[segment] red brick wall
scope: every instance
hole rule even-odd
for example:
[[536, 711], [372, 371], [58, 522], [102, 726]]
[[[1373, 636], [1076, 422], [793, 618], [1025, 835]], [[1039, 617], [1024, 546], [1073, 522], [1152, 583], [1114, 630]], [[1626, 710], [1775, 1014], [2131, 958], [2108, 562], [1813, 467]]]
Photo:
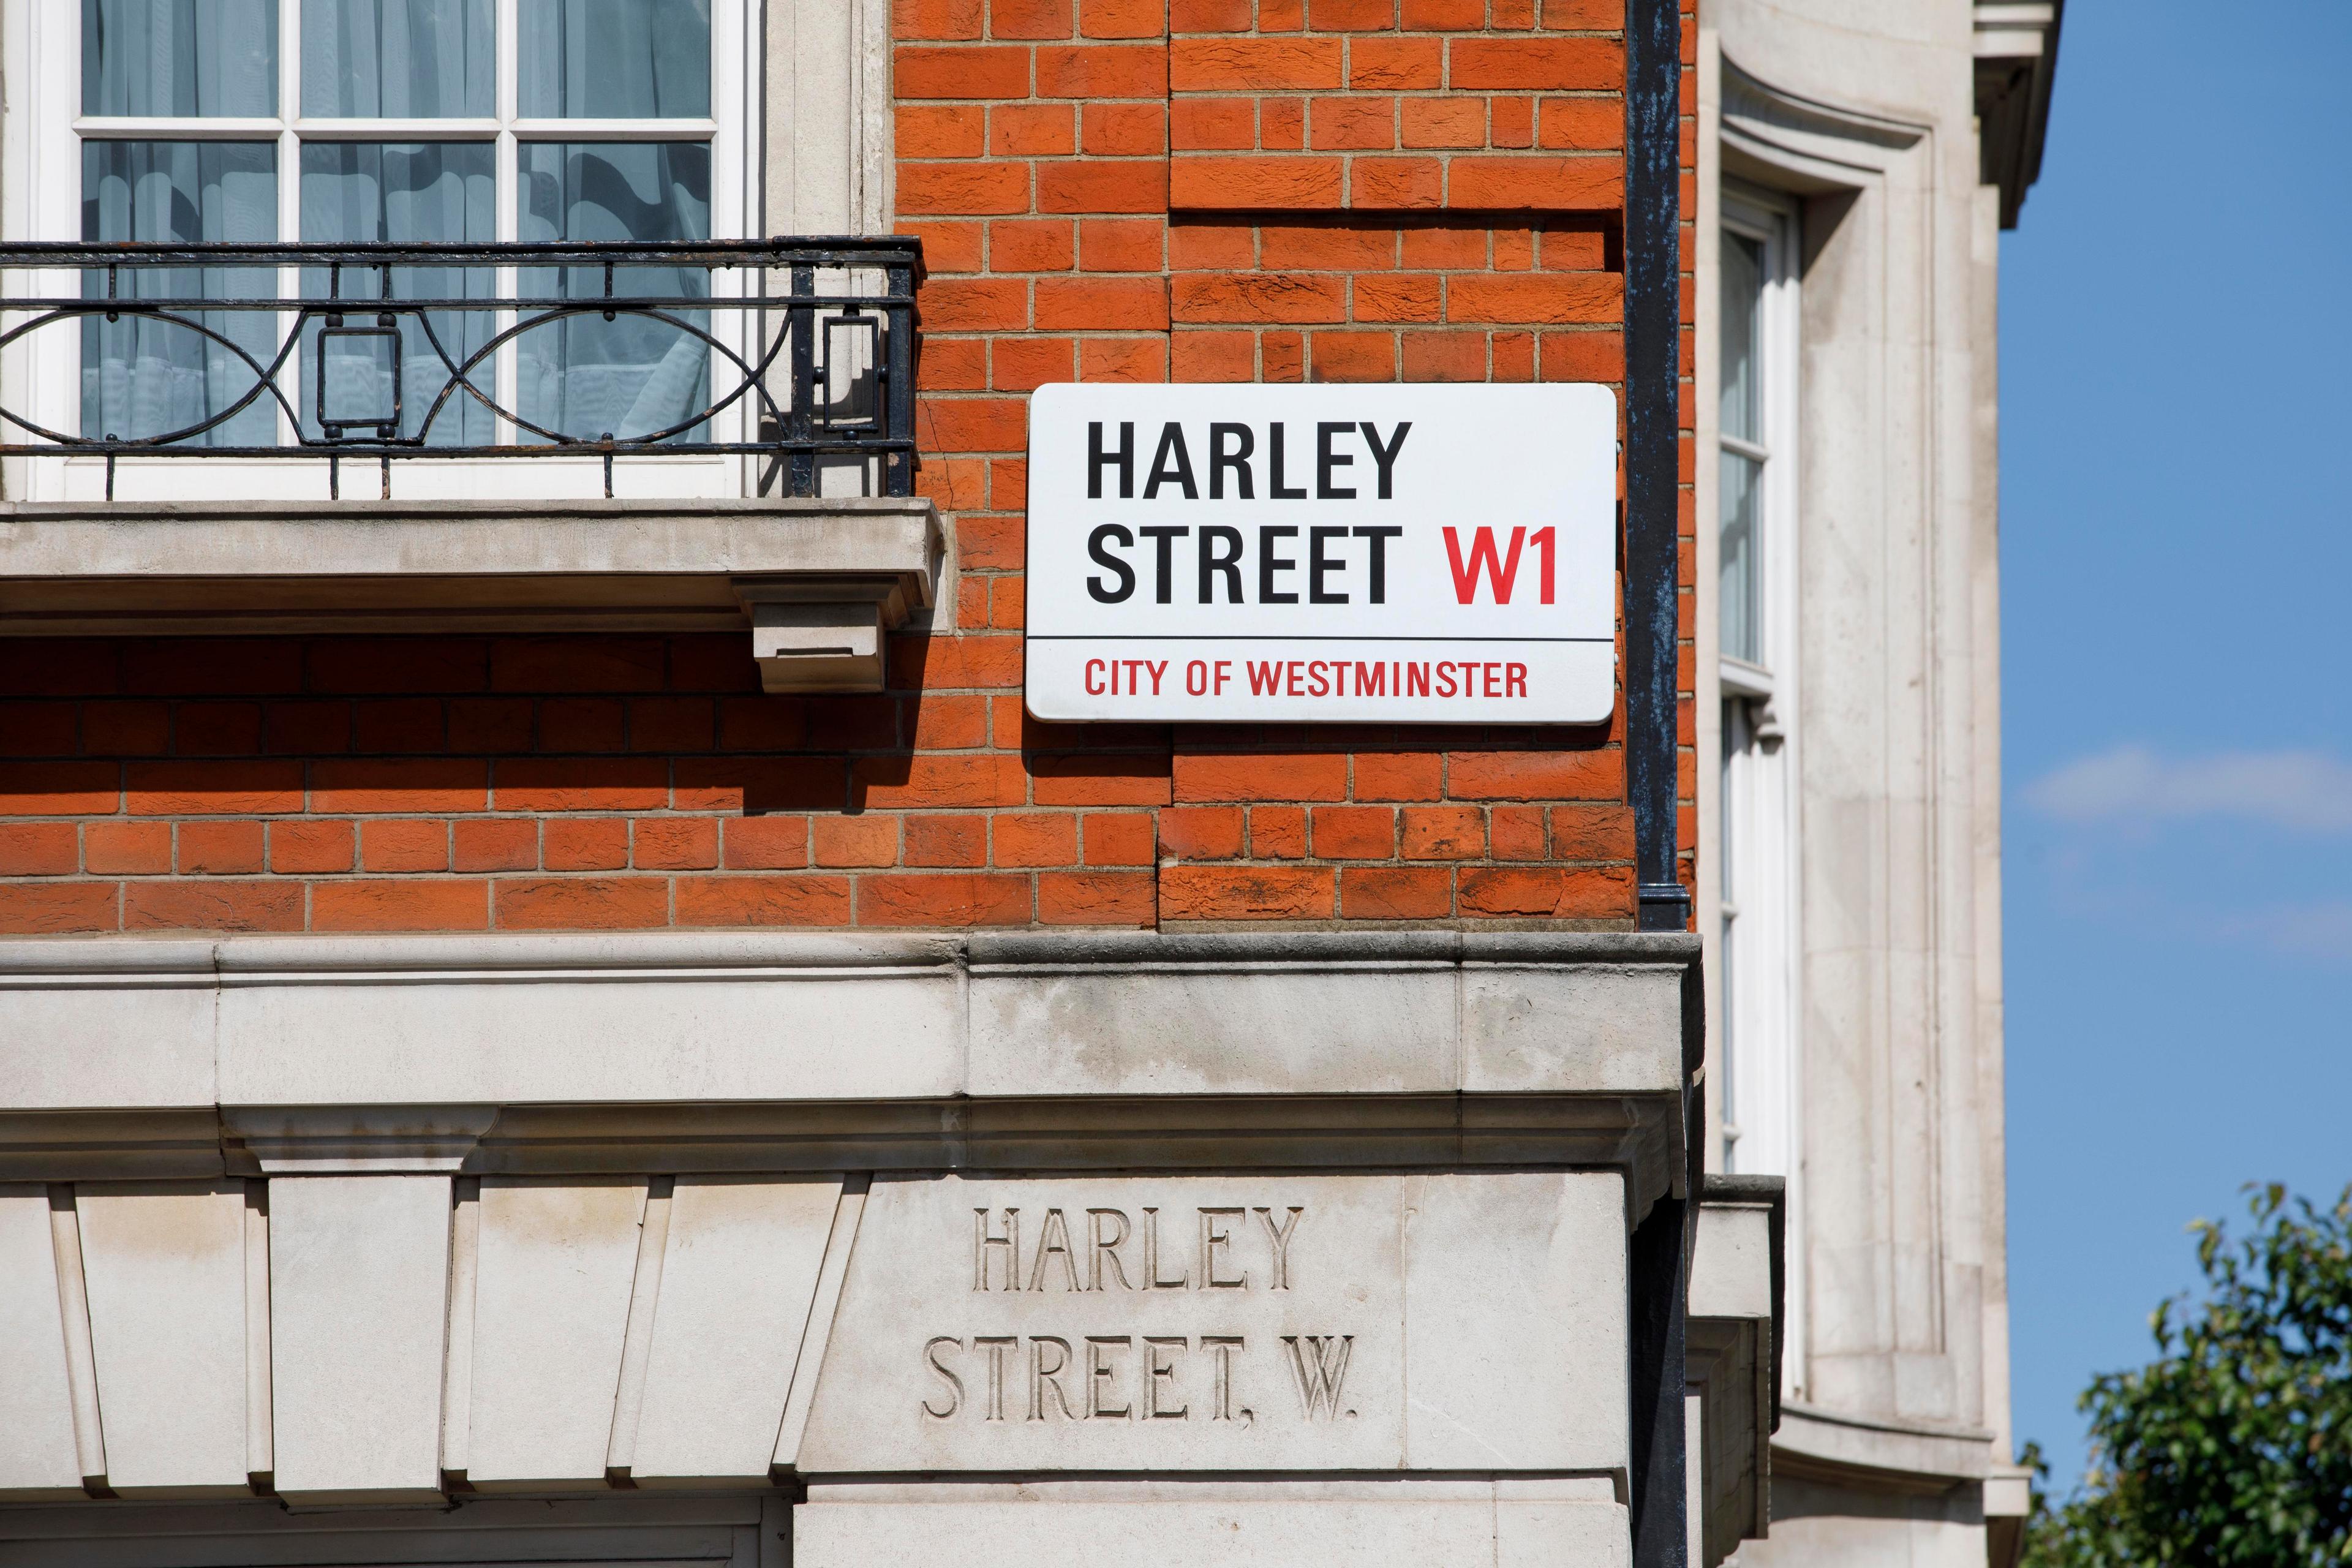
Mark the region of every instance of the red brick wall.
[[[766, 697], [740, 637], [0, 641], [0, 932], [1111, 925], [1229, 921], [1631, 922], [1633, 877], [1620, 721], [1591, 730], [1043, 726], [1020, 708], [1024, 393], [1050, 380], [1618, 380], [1622, 374], [1620, 0], [898, 0], [898, 209], [926, 243], [920, 483], [947, 521], [956, 573], [933, 629], [895, 639], [886, 695]], [[1683, 865], [1696, 838], [1688, 658], [1693, 518], [1688, 392], [1684, 399]], [[1691, 84], [1685, 79], [1684, 166], [1692, 164]]]

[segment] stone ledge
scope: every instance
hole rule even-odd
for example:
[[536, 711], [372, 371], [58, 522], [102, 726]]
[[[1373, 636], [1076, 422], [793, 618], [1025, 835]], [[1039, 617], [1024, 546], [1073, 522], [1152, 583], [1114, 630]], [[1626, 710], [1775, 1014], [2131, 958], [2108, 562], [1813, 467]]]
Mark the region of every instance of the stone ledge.
[[773, 691], [879, 689], [884, 634], [937, 599], [943, 542], [934, 507], [925, 499], [850, 499], [555, 501], [136, 502], [22, 504], [0, 507], [0, 636], [662, 632], [751, 632], [765, 683]]

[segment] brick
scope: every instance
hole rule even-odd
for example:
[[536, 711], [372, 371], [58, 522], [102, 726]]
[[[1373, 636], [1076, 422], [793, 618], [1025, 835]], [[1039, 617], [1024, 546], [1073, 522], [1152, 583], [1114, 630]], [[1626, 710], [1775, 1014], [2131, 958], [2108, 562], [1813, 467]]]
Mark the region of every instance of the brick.
[[1622, 29], [1623, 23], [1623, 0], [1542, 0], [1542, 25], [1548, 29], [1612, 31]]
[[[1179, 99], [1169, 105], [1170, 144], [1174, 151], [1244, 150], [1255, 147], [1256, 133], [1255, 100], [1244, 98]], [[1237, 264], [1248, 265], [1247, 257]]]
[[1036, 96], [1044, 98], [1085, 99], [1162, 99], [1167, 93], [1171, 68], [1168, 47], [1156, 43], [1147, 44], [1087, 45], [1036, 49]]
[[[307, 819], [277, 821], [269, 824], [268, 838], [268, 863], [269, 871], [282, 876], [351, 872], [354, 865], [354, 824], [347, 821]], [[183, 854], [186, 850], [183, 831]]]
[[69, 822], [0, 824], [0, 876], [58, 876], [73, 874], [80, 868], [80, 839], [76, 825]]
[[360, 862], [362, 869], [373, 872], [426, 872], [446, 870], [449, 866], [449, 826], [446, 822], [431, 819], [389, 819], [360, 824]]
[[1083, 818], [1084, 864], [1097, 867], [1109, 866], [1132, 867], [1151, 865], [1155, 858], [1155, 834], [1152, 817], [1143, 813], [1091, 813]]
[[[992, 459], [989, 464], [989, 505], [997, 510], [1016, 511], [1026, 506], [1026, 458]], [[991, 552], [992, 557], [1003, 564], [1016, 568], [1025, 562], [1025, 539], [1015, 519], [1001, 519], [992, 521], [1007, 531], [1011, 541], [1009, 552], [1003, 541], [996, 542]], [[982, 563], [969, 552], [962, 559], [969, 565], [979, 567]]]
[[660, 877], [516, 879], [494, 883], [495, 926], [503, 930], [641, 930], [668, 925], [669, 881]]
[[1157, 38], [1167, 29], [1167, 0], [1079, 0], [1079, 30], [1082, 36], [1091, 38]]
[[1021, 280], [993, 278], [950, 278], [926, 284], [921, 291], [920, 304], [927, 327], [939, 331], [987, 331], [1017, 330], [1028, 322], [1028, 285]]
[[0, 814], [15, 816], [111, 815], [121, 809], [123, 769], [116, 763], [89, 762], [22, 763], [0, 763]]
[[540, 824], [534, 819], [459, 819], [452, 825], [451, 868], [462, 872], [537, 869], [540, 859]]
[[0, 753], [12, 757], [64, 756], [78, 751], [77, 709], [67, 703], [0, 702]]
[[[894, 637], [889, 652], [891, 684], [896, 689], [1019, 688], [1024, 674], [1020, 637], [963, 636], [953, 637]], [[977, 565], [967, 554], [964, 565]]]
[[1193, 209], [1338, 209], [1341, 205], [1344, 189], [1344, 166], [1338, 157], [1246, 156], [1188, 156], [1172, 159], [1169, 172], [1169, 205], [1172, 210]]
[[919, 400], [918, 405], [919, 437], [925, 452], [992, 451], [1007, 452], [1025, 449], [1025, 405], [1018, 400], [968, 398]]
[[1066, 39], [1074, 32], [1072, 0], [989, 0], [989, 33], [995, 39]]
[[[917, 751], [971, 748], [986, 743], [988, 698], [931, 693], [906, 705], [912, 710], [908, 727]], [[1019, 579], [996, 579], [1000, 591], [1006, 582], [1018, 583]], [[974, 579], [985, 584], [987, 579]]]
[[[1159, 271], [1164, 261], [1166, 225], [1160, 219], [1097, 217], [1081, 220], [1078, 226], [1079, 247], [1084, 265], [1089, 271]], [[1165, 326], [1164, 290], [1160, 326]]]
[[1308, 25], [1317, 32], [1347, 32], [1384, 30], [1395, 26], [1397, 21], [1397, 0], [1308, 0]]
[[160, 639], [125, 644], [121, 653], [121, 676], [125, 690], [137, 694], [169, 695], [293, 693], [303, 685], [302, 645], [294, 639], [241, 639], [198, 637]]
[[449, 742], [451, 750], [462, 752], [507, 752], [528, 750], [535, 744], [534, 723], [535, 704], [523, 698], [497, 698], [489, 699], [461, 699], [449, 703]]
[[82, 639], [11, 638], [0, 644], [0, 689], [20, 696], [77, 697], [107, 695], [120, 691], [120, 645]]
[[1076, 150], [1075, 107], [1065, 104], [999, 104], [989, 111], [989, 153], [996, 158], [1026, 158], [1069, 155]]
[[1538, 235], [1541, 244], [1540, 266], [1549, 270], [1600, 270], [1608, 268], [1609, 235], [1597, 228], [1547, 228]]
[[1401, 25], [1405, 31], [1473, 32], [1484, 29], [1486, 18], [1486, 0], [1402, 0]]
[[1545, 380], [1620, 382], [1623, 379], [1622, 333], [1612, 331], [1547, 332], [1541, 338], [1540, 361]]
[[1630, 868], [1497, 868], [1462, 870], [1456, 885], [1461, 914], [1507, 918], [1626, 919], [1633, 914], [1633, 886]]
[[1486, 852], [1486, 826], [1484, 814], [1474, 806], [1406, 806], [1401, 816], [1401, 856], [1407, 859], [1476, 859]]
[[956, 212], [960, 214], [992, 214], [995, 212], [1029, 212], [1030, 167], [1024, 163], [901, 163], [898, 166], [898, 212]]
[[1172, 315], [1176, 321], [1214, 323], [1339, 323], [1346, 321], [1346, 287], [1343, 279], [1323, 275], [1268, 271], [1254, 273], [1203, 273], [1178, 275], [1171, 280]]
[[1523, 39], [1457, 38], [1450, 41], [1446, 86], [1457, 90], [1527, 90], [1548, 91], [1607, 90], [1620, 89], [1623, 80], [1622, 46], [1614, 40], [1580, 37], [1542, 37]]
[[[668, 762], [659, 758], [551, 757], [500, 760], [497, 769], [493, 798], [500, 811], [638, 811], [660, 809], [669, 805]], [[480, 809], [478, 805], [472, 807], [410, 807], [406, 809]]]
[[551, 820], [542, 826], [542, 859], [545, 869], [567, 871], [614, 870], [625, 868], [629, 863], [629, 826], [625, 819], [614, 817], [586, 817]]
[[1255, 23], [1253, 0], [1170, 0], [1169, 29], [1171, 34], [1230, 32], [1247, 32]]
[[178, 826], [175, 866], [181, 875], [236, 876], [259, 873], [265, 866], [265, 826], [257, 821], [190, 822]]
[[1358, 90], [1426, 90], [1443, 86], [1444, 43], [1433, 38], [1359, 38], [1349, 42], [1348, 86]]
[[1069, 866], [1077, 862], [1077, 817], [1071, 813], [1056, 812], [997, 816], [992, 821], [993, 861], [998, 867], [1023, 868]]
[[1247, 331], [1179, 331], [1171, 340], [1171, 374], [1173, 380], [1183, 382], [1247, 383], [1255, 376], [1256, 338]]
[[1358, 752], [1353, 759], [1354, 784], [1353, 798], [1361, 801], [1435, 801], [1443, 793], [1444, 759], [1434, 752]]
[[[248, 816], [299, 812], [303, 807], [302, 764], [289, 761], [132, 763], [124, 769], [125, 799], [130, 814], [137, 816]], [[352, 764], [321, 763], [320, 767], [340, 767]], [[380, 763], [372, 765], [392, 767], [410, 764]]]
[[903, 39], [977, 39], [982, 36], [986, 13], [985, 0], [891, 0], [892, 37]]
[[1290, 331], [1267, 331], [1261, 335], [1259, 347], [1262, 378], [1268, 383], [1296, 383], [1304, 381], [1305, 342], [1303, 334]]
[[1353, 208], [1375, 210], [1433, 210], [1444, 205], [1444, 163], [1434, 157], [1364, 157], [1354, 160], [1350, 173], [1349, 202]]
[[715, 741], [715, 701], [706, 697], [685, 698], [640, 698], [627, 704], [628, 745], [633, 751], [667, 752], [712, 750]]
[[551, 637], [500, 639], [490, 646], [490, 684], [497, 691], [609, 693], [660, 690], [665, 685], [669, 647], [657, 637]]
[[[162, 875], [171, 871], [173, 854], [173, 827], [166, 822], [90, 822], [83, 827], [84, 868], [91, 875]], [[348, 869], [348, 854], [343, 868]]]
[[1486, 334], [1476, 331], [1425, 331], [1402, 333], [1401, 341], [1402, 379], [1407, 382], [1476, 382], [1486, 380], [1487, 354]]
[[1311, 848], [1315, 858], [1328, 859], [1388, 859], [1395, 854], [1397, 836], [1396, 814], [1386, 806], [1332, 806], [1316, 808], [1311, 815]]
[[1395, 146], [1396, 100], [1385, 97], [1317, 99], [1310, 106], [1309, 146], [1318, 151], [1386, 151]]
[[1445, 868], [1349, 867], [1341, 871], [1339, 888], [1340, 915], [1349, 920], [1428, 920], [1447, 918], [1453, 913], [1453, 876]]
[[[930, 47], [901, 46], [894, 51], [893, 95], [900, 100], [938, 100], [1019, 99], [1029, 95], [1031, 50], [1024, 47]], [[900, 210], [923, 210], [907, 208], [902, 198]]]
[[162, 702], [100, 702], [84, 706], [82, 717], [82, 752], [89, 756], [131, 756], [161, 754], [169, 750], [170, 708]]
[[615, 752], [623, 750], [625, 728], [624, 705], [618, 700], [601, 699], [550, 699], [540, 705], [539, 750], [565, 752]]
[[1243, 754], [1212, 753], [1180, 753], [1173, 758], [1174, 798], [1185, 802], [1307, 801], [1340, 801], [1347, 798], [1348, 758], [1340, 753], [1261, 753]]
[[1622, 805], [1561, 805], [1550, 807], [1549, 821], [1553, 857], [1562, 860], [1631, 860], [1636, 852], [1632, 810]]
[[902, 819], [903, 863], [908, 867], [933, 868], [973, 868], [986, 865], [989, 818], [979, 816], [940, 816], [917, 815]]
[[264, 752], [272, 754], [330, 754], [352, 749], [354, 714], [352, 704], [340, 701], [292, 701], [267, 703], [264, 710]]
[[1306, 100], [1301, 98], [1281, 98], [1268, 97], [1259, 100], [1259, 143], [1261, 148], [1271, 151], [1297, 151], [1305, 148]]
[[667, 688], [674, 691], [756, 693], [762, 688], [759, 669], [751, 657], [750, 641], [739, 636], [712, 634], [695, 636], [682, 635], [667, 638], [668, 658]]
[[1407, 227], [1402, 233], [1402, 265], [1408, 268], [1449, 270], [1483, 269], [1488, 263], [1489, 231], [1481, 225], [1459, 219]]
[[[918, 369], [918, 388], [924, 393], [985, 390], [988, 343], [983, 340], [933, 336], [926, 341]], [[970, 505], [977, 501], [977, 491], [968, 500], [959, 500], [963, 475], [953, 462], [926, 465], [917, 475], [920, 491], [944, 506]]]
[[[1533, 379], [1535, 336], [1528, 332], [1496, 332], [1491, 339], [1491, 379], [1499, 382], [1526, 382]], [[1686, 475], [1684, 483], [1691, 482]]]
[[0, 931], [20, 935], [45, 935], [111, 931], [118, 928], [119, 885], [106, 882], [0, 884]]
[[793, 869], [808, 865], [809, 818], [794, 816], [770, 816], [736, 818], [724, 823], [722, 864], [730, 870]]
[[1526, 30], [1535, 26], [1537, 16], [1537, 0], [1490, 0], [1488, 26], [1495, 30]]
[[1244, 814], [1239, 807], [1172, 807], [1157, 813], [1157, 836], [1161, 856], [1191, 860], [1241, 858], [1244, 851]]
[[1409, 148], [1435, 149], [1481, 147], [1486, 142], [1486, 106], [1481, 100], [1455, 98], [1408, 98], [1402, 101], [1401, 145]]
[[[1080, 343], [1080, 380], [1090, 382], [1157, 383], [1168, 380], [1167, 346], [1163, 338], [1152, 337], [1116, 339], [1088, 338]], [[1018, 628], [1020, 619], [1005, 619], [1000, 615], [996, 626]], [[997, 597], [1001, 605], [1007, 595], [1001, 587]], [[1013, 580], [1016, 595], [1019, 591], [1019, 579]]]
[[[1265, 268], [1306, 270], [1334, 269], [1355, 271], [1386, 269], [1394, 267], [1398, 247], [1398, 231], [1383, 223], [1367, 225], [1345, 220], [1264, 226], [1260, 231], [1260, 255]], [[1250, 266], [1250, 258], [1244, 254], [1238, 265]]]
[[[461, 758], [361, 759], [321, 761], [311, 765], [311, 809], [323, 813], [384, 814], [460, 813], [482, 811], [487, 806], [489, 770], [486, 762]], [[510, 762], [506, 767], [529, 767], [541, 764]], [[261, 809], [292, 810], [296, 806], [279, 806]]]
[[1534, 100], [1523, 98], [1498, 98], [1491, 101], [1489, 119], [1489, 140], [1496, 148], [1525, 149], [1534, 146]]
[[1455, 800], [1557, 800], [1596, 799], [1622, 800], [1623, 793], [1622, 753], [1619, 748], [1589, 751], [1556, 751], [1453, 753], [1447, 763], [1447, 795]]
[[1352, 315], [1358, 322], [1436, 322], [1442, 311], [1440, 281], [1429, 274], [1358, 277], [1353, 283]]
[[1257, 28], [1262, 33], [1298, 32], [1305, 27], [1305, 0], [1258, 0]]
[[1614, 211], [1622, 205], [1622, 162], [1611, 157], [1552, 157], [1540, 154], [1465, 155], [1454, 159], [1448, 171], [1447, 205], [1459, 209], [1515, 209]]
[[1110, 806], [1114, 805], [1162, 806], [1171, 802], [1171, 758], [1165, 754], [1034, 754], [1024, 757], [1032, 780], [1034, 803], [1041, 805]]
[[1396, 375], [1396, 341], [1394, 333], [1382, 331], [1349, 331], [1342, 332], [1317, 332], [1310, 337], [1311, 361], [1317, 381], [1333, 383], [1372, 383], [1392, 381]]
[[842, 808], [846, 803], [846, 768], [842, 759], [832, 757], [800, 758], [682, 759], [677, 764], [676, 810], [761, 813]]
[[1307, 817], [1304, 808], [1286, 805], [1252, 807], [1249, 812], [1249, 846], [1251, 858], [1262, 859], [1302, 859], [1307, 857]]
[[190, 756], [247, 756], [260, 751], [261, 710], [257, 705], [247, 703], [195, 703], [180, 705], [174, 720], [173, 750], [177, 754]]
[[1623, 112], [1622, 100], [1614, 99], [1548, 98], [1540, 101], [1538, 117], [1538, 142], [1545, 149], [1614, 152], [1623, 148]]
[[1521, 276], [1457, 276], [1448, 280], [1446, 311], [1448, 321], [1463, 322], [1562, 323], [1616, 322], [1622, 315], [1622, 277], [1605, 273], [1539, 273]]
[[121, 928], [127, 931], [298, 931], [304, 928], [304, 885], [287, 882], [178, 879], [127, 884], [123, 895]]
[[893, 816], [819, 816], [811, 823], [811, 859], [820, 868], [887, 867], [897, 863], [898, 849], [898, 820]]
[[856, 923], [866, 926], [948, 927], [1026, 925], [1031, 922], [1034, 889], [1027, 876], [955, 872], [866, 875], [856, 879]]
[[896, 154], [901, 159], [958, 159], [981, 157], [987, 149], [987, 129], [984, 110], [974, 105], [898, 105], [894, 113]]
[[1169, 307], [1165, 281], [1158, 277], [1145, 278], [1090, 278], [1039, 280], [1035, 286], [1036, 323], [1041, 330], [1102, 331], [1165, 331], [1169, 323]]
[[1160, 156], [1168, 150], [1167, 112], [1162, 104], [1089, 103], [1082, 107], [1080, 150], [1092, 156]]
[[1337, 38], [1184, 38], [1170, 44], [1167, 56], [1168, 88], [1174, 92], [1337, 89], [1341, 84], [1344, 45]]
[[[373, 752], [440, 752], [447, 748], [446, 705], [440, 699], [423, 698], [363, 701], [352, 705], [354, 732], [358, 750]], [[179, 749], [184, 753], [190, 749], [184, 743]]]
[[[1168, 171], [1162, 162], [1153, 159], [1045, 163], [1038, 169], [1036, 209], [1046, 213], [1159, 213], [1167, 209]], [[1041, 318], [1040, 326], [1051, 325]]]
[[852, 895], [848, 878], [815, 875], [740, 875], [678, 878], [675, 889], [677, 925], [697, 927], [845, 926], [852, 918]]
[[[932, 275], [978, 271], [982, 264], [982, 239], [981, 226], [976, 223], [939, 220], [925, 222], [901, 219], [894, 227], [897, 234], [916, 236], [923, 240], [926, 268]], [[897, 176], [903, 189], [907, 167], [901, 163]], [[906, 211], [903, 194], [898, 202], [902, 213]]]
[[918, 755], [862, 758], [852, 763], [852, 801], [867, 808], [895, 809], [935, 807], [971, 808], [1016, 805], [1025, 803], [1027, 780], [1019, 756], [1005, 754], [963, 755]]
[[1332, 918], [1334, 904], [1334, 871], [1328, 867], [1235, 867], [1187, 865], [1162, 868], [1159, 874], [1160, 914], [1162, 921], [1322, 920]]
[[991, 380], [996, 391], [1027, 392], [1045, 384], [1074, 379], [1076, 346], [1070, 338], [1024, 336], [1001, 340], [992, 345]]
[[1543, 808], [1533, 805], [1496, 805], [1490, 812], [1489, 835], [1492, 858], [1502, 861], [1533, 861], [1547, 858]]
[[1150, 872], [1043, 872], [1036, 880], [1037, 920], [1044, 924], [1147, 927], [1155, 923], [1157, 912], [1157, 879]]
[[[1076, 259], [1074, 226], [1066, 218], [1047, 220], [1007, 219], [989, 224], [989, 264], [992, 271], [1000, 274], [1068, 270]], [[992, 289], [1020, 288], [1021, 313], [1013, 325], [1026, 324], [1026, 285], [992, 282]]]

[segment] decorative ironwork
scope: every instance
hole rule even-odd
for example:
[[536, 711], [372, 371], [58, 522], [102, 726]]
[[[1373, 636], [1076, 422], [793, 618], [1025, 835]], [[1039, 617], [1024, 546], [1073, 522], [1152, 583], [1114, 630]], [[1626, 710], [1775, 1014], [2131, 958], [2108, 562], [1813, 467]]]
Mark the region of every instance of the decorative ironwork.
[[[912, 495], [919, 240], [898, 237], [750, 241], [463, 244], [31, 244], [0, 247], [0, 352], [60, 323], [81, 330], [84, 425], [107, 374], [136, 394], [137, 363], [94, 366], [104, 323], [161, 323], [230, 378], [201, 416], [159, 431], [70, 430], [0, 404], [0, 458], [104, 457], [110, 499], [118, 458], [326, 458], [331, 493], [338, 494], [344, 460], [380, 464], [387, 497], [395, 460], [601, 458], [607, 496], [616, 458], [738, 455], [754, 459], [760, 494], [817, 495], [824, 468], [856, 468], [866, 493]], [[670, 345], [656, 371], [682, 363], [693, 382], [656, 428], [583, 431], [525, 404], [517, 363], [532, 333], [554, 332], [562, 345], [624, 319], [645, 323], [637, 341]], [[256, 421], [231, 425], [257, 406], [276, 411], [277, 440], [245, 439]], [[535, 366], [558, 380], [573, 370], [541, 339]], [[225, 286], [266, 273], [278, 280], [275, 293]], [[78, 275], [79, 296], [56, 292], [60, 275]], [[37, 387], [16, 387], [11, 402], [38, 397]], [[487, 422], [492, 440], [467, 439]]]

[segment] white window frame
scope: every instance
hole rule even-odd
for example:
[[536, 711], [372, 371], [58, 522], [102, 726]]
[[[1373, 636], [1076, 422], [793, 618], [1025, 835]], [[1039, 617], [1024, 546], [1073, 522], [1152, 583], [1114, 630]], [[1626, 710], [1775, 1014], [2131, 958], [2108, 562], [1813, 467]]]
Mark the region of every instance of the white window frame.
[[[0, 153], [0, 225], [11, 241], [80, 241], [83, 137], [276, 142], [279, 236], [299, 235], [302, 140], [496, 141], [498, 169], [497, 239], [516, 238], [517, 146], [527, 141], [709, 141], [711, 147], [711, 227], [714, 239], [756, 236], [761, 206], [761, 117], [762, 0], [712, 0], [711, 118], [705, 120], [523, 119], [518, 112], [519, 0], [496, 0], [499, 113], [494, 119], [331, 120], [300, 115], [299, 0], [279, 0], [278, 116], [272, 118], [144, 119], [81, 117], [80, 0], [7, 0], [0, 43], [8, 65], [8, 135]], [[155, 458], [120, 459], [112, 491], [116, 500], [324, 500], [330, 491], [327, 459]], [[605, 466], [593, 457], [394, 460], [394, 494], [404, 500], [602, 498]], [[0, 354], [0, 400], [55, 430], [79, 431], [79, 329], [63, 322], [26, 335]], [[755, 493], [757, 460], [731, 456], [633, 456], [612, 466], [615, 496], [652, 498], [730, 497]], [[16, 500], [94, 501], [106, 497], [107, 466], [102, 457], [16, 458], [6, 463], [6, 494]], [[79, 275], [65, 271], [7, 276], [6, 295], [79, 293]], [[747, 398], [713, 420], [717, 439], [745, 439]], [[742, 354], [740, 312], [713, 310], [712, 334]], [[368, 460], [343, 463], [343, 495], [374, 495]], [[711, 278], [715, 300], [741, 291], [741, 276], [720, 270]], [[499, 385], [513, 387], [511, 342], [500, 353]], [[714, 357], [714, 385], [723, 396], [729, 364]], [[294, 268], [281, 269], [280, 293], [295, 291]], [[514, 269], [500, 268], [499, 289], [513, 288]], [[279, 439], [292, 439], [281, 411]]]
[[1798, 790], [1798, 454], [1801, 408], [1799, 208], [1785, 197], [1727, 182], [1721, 197], [1720, 228], [1758, 242], [1764, 261], [1758, 322], [1759, 441], [1748, 442], [1718, 431], [1719, 447], [1763, 465], [1751, 548], [1757, 569], [1758, 661], [1718, 656], [1723, 701], [1719, 947], [1722, 955], [1723, 1134], [1726, 1167], [1731, 1173], [1780, 1174], [1796, 1183], [1801, 1162], [1800, 814]]

